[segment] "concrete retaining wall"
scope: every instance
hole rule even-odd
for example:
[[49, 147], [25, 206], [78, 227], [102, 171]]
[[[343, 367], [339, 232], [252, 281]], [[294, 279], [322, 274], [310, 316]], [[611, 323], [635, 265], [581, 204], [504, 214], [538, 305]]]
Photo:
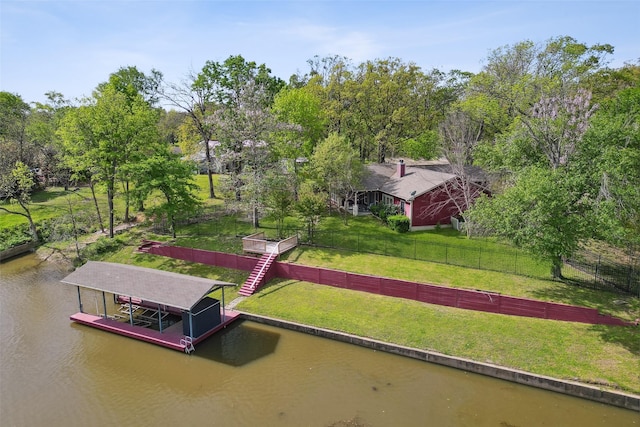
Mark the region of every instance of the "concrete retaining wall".
[[29, 242], [24, 244], [13, 247], [0, 252], [0, 262], [8, 259], [22, 254], [34, 250], [36, 246], [36, 242]]
[[640, 396], [619, 392], [604, 390], [590, 385], [543, 376], [490, 364], [446, 355], [434, 352], [401, 346], [316, 327], [241, 312], [242, 318], [259, 323], [265, 324], [318, 336], [377, 350], [408, 357], [500, 379], [516, 383], [543, 389], [640, 412]]

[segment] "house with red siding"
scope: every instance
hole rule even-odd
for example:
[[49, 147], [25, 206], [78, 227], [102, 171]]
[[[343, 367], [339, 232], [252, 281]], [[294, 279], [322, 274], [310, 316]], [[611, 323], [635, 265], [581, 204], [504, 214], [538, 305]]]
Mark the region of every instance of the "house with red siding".
[[367, 164], [367, 173], [362, 190], [357, 192], [352, 200], [346, 202], [342, 205], [356, 215], [368, 214], [370, 205], [377, 204], [397, 205], [401, 213], [410, 218], [410, 230], [414, 231], [434, 228], [438, 226], [449, 226], [452, 218], [460, 215], [484, 190], [483, 174], [474, 168], [471, 182], [465, 187], [462, 183], [463, 178], [453, 174], [448, 163], [442, 161], [410, 166], [401, 160], [394, 164]]

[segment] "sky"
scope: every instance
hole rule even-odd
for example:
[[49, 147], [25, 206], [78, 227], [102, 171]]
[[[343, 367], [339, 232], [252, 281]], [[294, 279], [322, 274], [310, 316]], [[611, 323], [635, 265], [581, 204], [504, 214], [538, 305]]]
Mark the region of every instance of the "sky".
[[640, 0], [606, 1], [555, 0], [447, 1], [416, 0], [412, 1], [367, 0], [318, 1], [314, 0], [281, 1], [163, 0], [37, 0], [0, 0], [0, 90], [18, 94], [27, 102], [46, 102], [46, 92], [57, 91], [71, 101], [91, 94], [93, 89], [121, 67], [134, 66], [145, 74], [154, 69], [162, 72], [166, 81], [179, 84], [191, 70], [197, 72], [208, 60], [222, 62], [231, 55], [242, 55], [246, 60], [265, 65], [286, 82], [292, 74], [309, 72], [308, 60], [314, 57], [345, 56], [357, 64], [365, 61], [392, 57], [416, 64], [426, 71], [436, 68], [445, 72], [454, 69], [479, 73], [491, 50], [526, 40], [541, 43], [553, 37], [568, 35], [585, 44], [608, 43], [616, 49], [609, 66], [620, 67], [626, 62], [636, 63], [640, 58]]

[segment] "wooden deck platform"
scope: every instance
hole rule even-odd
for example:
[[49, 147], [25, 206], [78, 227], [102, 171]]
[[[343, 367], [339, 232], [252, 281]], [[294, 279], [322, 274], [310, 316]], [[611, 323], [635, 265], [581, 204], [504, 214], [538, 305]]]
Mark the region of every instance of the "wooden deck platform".
[[263, 254], [274, 253], [278, 255], [286, 252], [296, 247], [298, 243], [298, 239], [296, 235], [283, 240], [277, 241], [270, 241], [266, 239], [264, 232], [260, 232], [245, 237], [242, 239], [244, 252]]
[[[182, 339], [186, 338], [182, 332], [182, 323], [181, 321], [165, 329], [161, 332], [140, 326], [131, 325], [131, 324], [94, 315], [79, 312], [70, 316], [71, 320], [77, 323], [85, 325], [120, 335], [183, 352], [187, 352], [187, 346]], [[193, 339], [193, 345], [198, 344], [239, 318], [239, 313], [232, 310], [225, 310], [225, 320], [215, 328], [198, 337]]]

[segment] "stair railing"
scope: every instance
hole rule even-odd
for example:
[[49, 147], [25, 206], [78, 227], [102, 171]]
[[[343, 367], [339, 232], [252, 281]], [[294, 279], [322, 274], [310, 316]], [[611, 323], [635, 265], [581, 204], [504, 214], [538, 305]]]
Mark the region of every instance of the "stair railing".
[[274, 248], [270, 253], [268, 258], [265, 261], [257, 275], [255, 276], [251, 285], [250, 288], [252, 291], [255, 290], [257, 283], [262, 277], [263, 273], [265, 269], [270, 263], [273, 258], [279, 253], [279, 243], [280, 245], [279, 241]]

